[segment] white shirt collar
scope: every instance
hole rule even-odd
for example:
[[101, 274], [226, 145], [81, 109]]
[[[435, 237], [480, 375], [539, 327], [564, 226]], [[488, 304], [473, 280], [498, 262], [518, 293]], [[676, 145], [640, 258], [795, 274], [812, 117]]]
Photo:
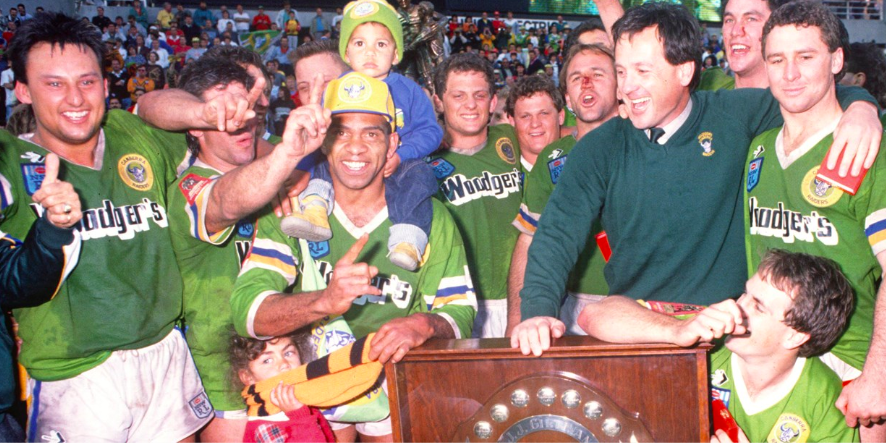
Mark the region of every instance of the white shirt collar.
[[[666, 143], [680, 128], [689, 118], [693, 105], [691, 96], [684, 110], [673, 120], [669, 123], [661, 127], [666, 132], [658, 139], [657, 144], [662, 145]], [[646, 128], [645, 132], [648, 138], [651, 130], [647, 129]]]

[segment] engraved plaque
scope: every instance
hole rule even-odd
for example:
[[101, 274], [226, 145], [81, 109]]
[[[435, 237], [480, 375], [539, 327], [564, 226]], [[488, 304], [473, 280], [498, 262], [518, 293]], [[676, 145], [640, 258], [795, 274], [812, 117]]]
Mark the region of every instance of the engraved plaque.
[[511, 395], [511, 402], [514, 406], [522, 408], [527, 406], [529, 402], [529, 396], [526, 391], [521, 389], [516, 389]]
[[561, 398], [563, 405], [570, 409], [576, 408], [581, 402], [581, 395], [575, 389], [571, 389], [564, 392]]
[[555, 401], [557, 396], [553, 389], [548, 387], [544, 387], [537, 392], [537, 397], [540, 403], [545, 406], [551, 406]]
[[492, 427], [489, 422], [481, 421], [474, 424], [474, 434], [478, 437], [482, 439], [488, 439], [491, 435], [492, 431]]
[[496, 422], [502, 422], [507, 420], [509, 415], [508, 408], [503, 404], [497, 404], [492, 407], [490, 412], [491, 418]]

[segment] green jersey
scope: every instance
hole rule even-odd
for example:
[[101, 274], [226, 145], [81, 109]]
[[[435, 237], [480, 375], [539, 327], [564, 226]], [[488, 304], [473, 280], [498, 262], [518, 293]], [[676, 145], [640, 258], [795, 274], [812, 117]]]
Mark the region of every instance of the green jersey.
[[[539, 155], [533, 170], [527, 174], [520, 209], [512, 224], [519, 230], [530, 236], [534, 235], [544, 208], [559, 179], [569, 155], [576, 143], [575, 139], [572, 135], [562, 138], [546, 147]], [[602, 272], [606, 262], [595, 241], [595, 236], [603, 230], [599, 220], [594, 225], [590, 233], [584, 249], [571, 273], [565, 290], [586, 294], [607, 295], [609, 290]]]
[[837, 261], [856, 293], [856, 306], [847, 329], [832, 350], [836, 356], [858, 369], [862, 369], [871, 338], [878, 278], [883, 274], [876, 256], [886, 250], [886, 164], [883, 142], [877, 159], [854, 196], [815, 178], [833, 140], [832, 135], [824, 131], [785, 158], [781, 138], [781, 128], [775, 128], [754, 139], [746, 162], [745, 193], [745, 220], [749, 275], [754, 273], [767, 249], [776, 248], [822, 256]]
[[362, 235], [368, 233], [370, 237], [356, 261], [377, 266], [379, 273], [371, 282], [383, 292], [380, 296], [365, 295], [355, 299], [352, 307], [343, 315], [355, 337], [359, 339], [374, 331], [390, 320], [422, 312], [440, 315], [450, 323], [457, 338], [470, 337], [477, 306], [461, 238], [453, 220], [441, 203], [434, 201], [430, 235], [423, 266], [413, 273], [393, 265], [386, 257], [390, 223], [386, 207], [362, 228], [354, 225], [336, 203], [330, 223], [333, 235], [330, 240], [321, 242], [308, 242], [308, 251], [300, 251], [295, 240], [280, 231], [278, 219], [271, 213], [258, 220], [253, 247], [237, 280], [231, 300], [234, 323], [239, 334], [255, 337], [254, 316], [264, 298], [271, 294], [286, 292], [293, 288], [301, 288], [301, 282], [310, 281], [306, 278], [296, 283], [301, 254], [310, 254], [321, 277], [328, 283], [338, 261]]
[[[175, 179], [178, 166], [182, 164], [187, 154], [177, 136], [149, 127], [137, 117], [124, 111], [110, 111], [106, 117], [96, 150], [94, 168], [63, 162], [60, 179], [72, 184], [81, 199], [83, 219], [77, 226], [83, 240], [79, 264], [61, 286], [54, 300], [39, 306], [14, 310], [23, 344], [20, 360], [34, 379], [49, 381], [71, 378], [102, 363], [115, 350], [141, 348], [158, 342], [170, 332], [181, 313], [182, 285], [168, 230], [167, 189]], [[0, 155], [3, 195], [1, 230], [22, 239], [43, 208], [31, 202], [31, 195], [39, 189], [43, 179], [45, 149], [29, 142], [15, 139], [3, 131], [4, 147]]]
[[523, 176], [514, 128], [506, 124], [489, 127], [487, 142], [482, 149], [470, 155], [461, 154], [446, 150], [440, 150], [430, 156], [428, 160], [439, 183], [438, 197], [447, 206], [464, 237], [468, 260], [479, 300], [499, 300], [507, 298], [507, 277], [518, 232], [509, 226], [519, 208], [522, 197]]
[[798, 358], [791, 372], [780, 387], [768, 397], [753, 399], [748, 394], [740, 366], [743, 362], [724, 346], [711, 355], [711, 372], [712, 399], [721, 399], [751, 442], [793, 443], [814, 442], [858, 442], [859, 438], [857, 429], [846, 426], [843, 414], [834, 406], [842, 390], [842, 384], [838, 377], [817, 358]]
[[181, 272], [184, 288], [184, 317], [187, 342], [206, 391], [213, 406], [218, 410], [227, 411], [244, 409], [243, 398], [230, 379], [229, 336], [233, 324], [230, 311], [230, 296], [242, 263], [250, 249], [254, 227], [254, 217], [242, 220], [235, 225], [216, 233], [207, 231], [205, 223], [206, 208], [213, 185], [222, 173], [197, 159], [194, 165], [185, 171], [169, 192], [170, 235]]
[[723, 89], [730, 90], [735, 89], [735, 79], [724, 72], [722, 68], [717, 67], [713, 68], [709, 68], [702, 71], [697, 89], [700, 90], [714, 91]]

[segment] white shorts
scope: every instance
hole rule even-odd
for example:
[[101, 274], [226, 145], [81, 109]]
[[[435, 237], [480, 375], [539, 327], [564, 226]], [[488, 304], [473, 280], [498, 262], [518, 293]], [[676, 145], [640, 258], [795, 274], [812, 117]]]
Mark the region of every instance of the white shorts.
[[478, 310], [473, 327], [472, 334], [472, 338], [500, 338], [505, 336], [507, 325], [507, 315], [508, 303], [507, 299], [502, 299], [498, 300], [478, 300]]
[[581, 312], [587, 305], [600, 302], [606, 296], [586, 294], [573, 292], [568, 292], [567, 297], [562, 306], [560, 312], [560, 319], [566, 325], [566, 335], [588, 335], [585, 331], [581, 329], [578, 323], [578, 319]]
[[340, 430], [355, 425], [358, 433], [368, 436], [382, 436], [392, 434], [392, 425], [390, 415], [389, 417], [376, 422], [369, 422], [353, 423], [329, 421], [330, 426], [333, 431]]
[[843, 361], [838, 357], [830, 352], [820, 355], [819, 359], [840, 377], [840, 379], [844, 382], [858, 378], [861, 374], [861, 371], [847, 363]]
[[140, 349], [114, 351], [108, 359], [98, 366], [69, 379], [43, 382], [30, 379], [33, 397], [29, 413], [28, 441], [93, 441], [124, 442], [178, 441], [193, 434], [207, 423], [213, 416], [213, 410], [203, 388], [188, 348], [180, 331], [174, 328], [164, 339], [157, 343]]

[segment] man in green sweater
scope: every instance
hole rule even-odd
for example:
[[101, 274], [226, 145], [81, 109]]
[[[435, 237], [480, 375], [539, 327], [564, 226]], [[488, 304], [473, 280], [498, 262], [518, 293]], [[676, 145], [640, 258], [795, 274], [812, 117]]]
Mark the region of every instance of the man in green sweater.
[[[601, 219], [613, 252], [604, 272], [611, 293], [637, 298], [707, 305], [740, 294], [747, 275], [743, 244], [741, 182], [747, 147], [754, 136], [781, 123], [777, 103], [768, 91], [750, 89], [712, 93], [693, 92], [699, 77], [698, 25], [693, 17], [680, 5], [649, 3], [630, 9], [614, 26], [617, 79], [630, 120], [613, 119], [594, 131], [595, 146], [584, 148], [586, 137], [577, 145], [547, 206], [529, 252], [521, 309], [524, 325], [513, 333], [511, 345], [538, 355], [549, 346], [551, 336], [560, 337], [566, 328], [558, 319], [560, 296], [569, 274], [595, 220]], [[882, 132], [874, 106], [859, 103], [844, 114], [871, 124], [865, 132]], [[855, 95], [870, 99], [863, 90], [848, 90], [844, 95]]]

